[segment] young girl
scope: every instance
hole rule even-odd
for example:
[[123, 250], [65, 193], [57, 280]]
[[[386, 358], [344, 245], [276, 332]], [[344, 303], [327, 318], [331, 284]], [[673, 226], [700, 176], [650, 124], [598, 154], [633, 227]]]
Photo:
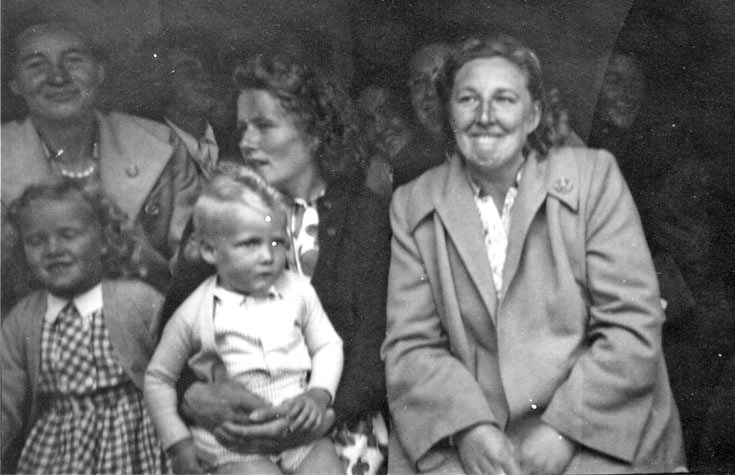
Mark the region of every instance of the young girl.
[[162, 453], [152, 424], [145, 410], [142, 395], [143, 374], [155, 347], [152, 331], [163, 298], [159, 293], [144, 283], [121, 279], [131, 247], [121, 228], [123, 217], [104, 197], [88, 194], [71, 183], [31, 185], [10, 207], [9, 218], [19, 231], [21, 244], [31, 273], [41, 287], [18, 303], [3, 323], [0, 353], [2, 368], [2, 472], [31, 473], [159, 473], [163, 470]]
[[216, 273], [202, 283], [180, 306], [166, 326], [145, 376], [145, 399], [163, 444], [166, 448], [175, 473], [200, 473], [204, 468], [211, 473], [267, 474], [296, 473], [345, 474], [331, 440], [325, 438], [274, 454], [245, 455], [228, 450], [206, 428], [186, 425], [178, 414], [176, 387], [181, 371], [187, 364], [200, 379], [210, 382], [228, 379], [244, 385], [267, 403], [288, 407], [289, 429], [294, 432], [309, 431], [319, 425], [336, 392], [343, 365], [342, 341], [334, 329], [308, 280], [285, 269], [288, 239], [285, 208], [278, 193], [254, 172], [244, 168], [233, 167], [217, 173], [203, 191], [194, 208], [195, 231], [202, 258], [216, 268]]

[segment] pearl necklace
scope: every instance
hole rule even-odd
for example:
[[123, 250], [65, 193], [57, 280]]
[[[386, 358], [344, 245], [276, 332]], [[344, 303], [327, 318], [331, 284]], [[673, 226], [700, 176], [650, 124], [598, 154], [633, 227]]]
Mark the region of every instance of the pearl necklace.
[[47, 146], [44, 144], [46, 150], [47, 156], [51, 162], [55, 163], [63, 177], [78, 180], [84, 179], [89, 177], [96, 171], [99, 155], [98, 144], [95, 140], [93, 144], [93, 156], [94, 160], [90, 166], [81, 172], [75, 172], [64, 169], [61, 162], [61, 157], [64, 153], [64, 149], [60, 149], [52, 156]]

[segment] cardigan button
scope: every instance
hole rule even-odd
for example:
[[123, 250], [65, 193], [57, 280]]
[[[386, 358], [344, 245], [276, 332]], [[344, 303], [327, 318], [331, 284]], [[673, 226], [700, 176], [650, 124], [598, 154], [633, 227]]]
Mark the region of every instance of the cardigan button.
[[336, 232], [336, 229], [333, 227], [328, 227], [326, 231], [328, 236], [332, 237], [335, 236]]
[[151, 216], [155, 216], [159, 214], [161, 209], [160, 208], [159, 204], [155, 202], [150, 202], [145, 205], [144, 210], [146, 214]]
[[126, 175], [130, 178], [134, 178], [138, 176], [139, 174], [139, 168], [135, 165], [129, 166], [131, 167], [126, 168]]
[[332, 207], [332, 202], [329, 200], [325, 200], [323, 203], [325, 209], [330, 210]]

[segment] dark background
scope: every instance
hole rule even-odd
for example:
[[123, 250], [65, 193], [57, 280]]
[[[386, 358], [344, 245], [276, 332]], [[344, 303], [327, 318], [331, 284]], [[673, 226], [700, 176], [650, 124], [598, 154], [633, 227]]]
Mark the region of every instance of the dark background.
[[[341, 76], [355, 93], [368, 84], [382, 84], [404, 93], [407, 76], [405, 67], [412, 52], [422, 45], [435, 40], [456, 41], [473, 34], [504, 32], [517, 37], [536, 50], [545, 68], [546, 82], [559, 88], [571, 114], [573, 127], [585, 139], [608, 57], [615, 45], [638, 52], [653, 72], [648, 77], [657, 88], [677, 86], [689, 97], [671, 97], [685, 104], [703, 134], [718, 136], [732, 124], [732, 78], [735, 65], [735, 5], [725, 0], [632, 1], [592, 0], [454, 0], [271, 0], [267, 1], [223, 0], [3, 0], [2, 7], [5, 28], [19, 12], [40, 6], [51, 17], [73, 18], [86, 24], [110, 54], [104, 104], [118, 109], [135, 110], [145, 89], [135, 65], [134, 51], [145, 36], [170, 26], [195, 25], [206, 28], [222, 41], [222, 56], [239, 57], [249, 53], [286, 50], [311, 60]], [[21, 114], [12, 97], [3, 92], [3, 121]]]

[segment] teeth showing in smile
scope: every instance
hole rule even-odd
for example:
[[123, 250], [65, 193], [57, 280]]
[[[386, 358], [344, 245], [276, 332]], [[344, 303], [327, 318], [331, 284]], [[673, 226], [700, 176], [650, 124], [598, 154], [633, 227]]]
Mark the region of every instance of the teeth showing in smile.
[[500, 137], [501, 136], [497, 135], [484, 134], [482, 135], [473, 135], [472, 138], [474, 141], [480, 144], [488, 144], [496, 142]]

